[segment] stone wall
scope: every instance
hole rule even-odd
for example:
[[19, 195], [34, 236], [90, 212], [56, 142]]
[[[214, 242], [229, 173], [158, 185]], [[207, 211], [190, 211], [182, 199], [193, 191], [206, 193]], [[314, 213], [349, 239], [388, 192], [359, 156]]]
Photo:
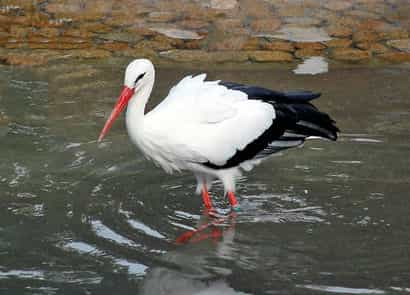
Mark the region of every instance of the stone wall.
[[105, 58], [113, 56], [148, 57], [157, 61], [194, 62], [204, 63], [213, 62], [290, 62], [312, 56], [322, 56], [344, 62], [390, 62], [397, 63], [410, 61], [410, 1], [405, 0], [180, 0], [14, 0], [0, 0], [0, 59], [3, 63], [35, 65], [46, 63], [50, 60], [61, 58]]

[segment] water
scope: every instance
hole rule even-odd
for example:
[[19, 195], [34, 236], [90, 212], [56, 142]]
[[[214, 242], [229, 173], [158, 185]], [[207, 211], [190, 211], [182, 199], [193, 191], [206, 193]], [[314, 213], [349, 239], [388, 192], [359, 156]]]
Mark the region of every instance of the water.
[[[124, 59], [100, 64], [79, 64], [61, 63], [38, 69], [0, 67], [0, 113], [7, 116], [8, 123], [0, 124], [0, 294], [327, 294], [408, 294], [410, 290], [410, 241], [409, 224], [410, 140], [408, 133], [410, 118], [410, 68], [406, 66], [383, 68], [330, 66], [328, 73], [317, 75], [295, 75], [291, 68], [248, 65], [243, 67], [228, 66], [208, 69], [211, 78], [246, 82], [279, 89], [309, 89], [321, 91], [324, 95], [315, 103], [335, 118], [343, 131], [338, 142], [310, 140], [303, 148], [288, 151], [265, 162], [239, 181], [238, 194], [243, 210], [237, 214], [229, 214], [221, 185], [217, 184], [212, 192], [216, 204], [226, 216], [212, 219], [203, 214], [201, 198], [194, 195], [195, 181], [190, 174], [167, 175], [142, 158], [128, 139], [122, 119], [114, 126], [103, 143], [97, 144], [96, 139], [121, 87]], [[173, 67], [160, 67], [150, 108], [163, 98], [171, 85], [185, 74], [201, 71]]]

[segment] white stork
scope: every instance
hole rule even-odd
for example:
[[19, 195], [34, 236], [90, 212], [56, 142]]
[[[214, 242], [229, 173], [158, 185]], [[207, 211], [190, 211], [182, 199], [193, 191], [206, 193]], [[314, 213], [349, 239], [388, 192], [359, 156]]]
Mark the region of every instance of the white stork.
[[232, 208], [237, 211], [239, 207], [235, 195], [235, 179], [241, 174], [241, 170], [249, 171], [255, 165], [272, 154], [285, 149], [301, 145], [307, 137], [312, 136], [336, 140], [338, 129], [332, 119], [308, 102], [321, 95], [307, 91], [289, 92], [282, 92], [230, 82], [216, 81], [205, 81], [206, 75], [187, 76], [171, 89], [167, 97], [151, 111], [145, 114], [144, 110], [154, 85], [155, 73], [153, 64], [148, 59], [136, 59], [129, 64], [125, 72], [124, 86], [119, 98], [100, 135], [98, 141], [102, 140], [115, 120], [126, 107], [126, 126], [131, 140], [139, 147], [143, 154], [169, 173], [174, 171], [189, 170], [195, 174], [197, 181], [197, 194], [201, 193], [206, 208], [211, 209], [212, 203], [208, 192], [214, 179], [218, 179], [222, 182]]

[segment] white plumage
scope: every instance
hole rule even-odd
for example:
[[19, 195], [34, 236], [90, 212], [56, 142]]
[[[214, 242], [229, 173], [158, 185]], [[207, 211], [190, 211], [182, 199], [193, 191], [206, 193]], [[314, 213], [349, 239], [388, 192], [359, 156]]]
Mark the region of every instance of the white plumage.
[[[239, 91], [230, 90], [223, 86], [217, 85], [218, 81], [204, 82], [206, 75], [204, 74], [194, 77], [188, 76], [175, 86], [165, 100], [157, 107], [146, 115], [144, 122], [144, 128], [151, 135], [162, 142], [162, 148], [164, 152], [177, 159], [185, 159], [191, 162], [211, 162], [217, 165], [222, 165], [235, 154], [236, 150], [241, 150], [266, 130], [270, 125], [275, 115], [274, 109], [270, 105], [257, 101], [248, 100], [247, 95]], [[177, 145], [178, 149], [172, 149], [173, 145]], [[193, 155], [188, 155], [190, 150]], [[178, 167], [182, 169], [187, 167]]]
[[245, 158], [233, 166], [227, 164], [238, 152], [243, 151], [253, 142], [270, 130], [274, 129], [276, 114], [274, 105], [268, 101], [260, 99], [250, 99], [245, 91], [230, 89], [216, 81], [206, 81], [206, 74], [185, 77], [171, 89], [167, 97], [151, 111], [144, 116], [145, 106], [153, 87], [155, 75], [154, 67], [150, 61], [145, 59], [134, 61], [128, 65], [124, 81], [124, 89], [118, 102], [101, 134], [100, 139], [105, 135], [114, 120], [127, 104], [126, 123], [128, 132], [133, 142], [139, 147], [146, 157], [152, 160], [169, 173], [182, 170], [192, 170], [196, 176], [198, 183], [197, 192], [207, 193], [213, 179], [218, 178], [223, 182], [226, 192], [233, 194], [235, 190], [235, 178], [239, 176], [242, 168], [248, 171], [263, 158], [271, 153], [276, 148], [280, 149], [300, 145], [307, 135], [296, 134], [299, 138], [292, 137], [292, 140], [270, 142], [266, 146], [268, 152], [264, 156], [262, 147], [261, 153], [251, 158]]

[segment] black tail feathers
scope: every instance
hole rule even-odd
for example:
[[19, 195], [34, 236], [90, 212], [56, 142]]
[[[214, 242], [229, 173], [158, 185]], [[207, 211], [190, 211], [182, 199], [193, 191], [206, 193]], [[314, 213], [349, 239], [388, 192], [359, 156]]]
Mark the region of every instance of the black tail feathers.
[[303, 135], [307, 137], [310, 136], [316, 136], [329, 139], [334, 141], [337, 140], [339, 130], [334, 121], [329, 115], [323, 112], [319, 111], [316, 107], [309, 103], [305, 102], [306, 103], [290, 103], [286, 104], [278, 103], [274, 105], [276, 112], [277, 118], [286, 123], [286, 131], [291, 133]]
[[335, 121], [330, 118], [329, 115], [318, 110], [310, 101], [318, 97], [322, 94], [308, 91], [276, 91], [261, 87], [256, 86], [252, 86], [231, 82], [222, 81], [218, 83], [230, 89], [240, 91], [247, 94], [249, 99], [261, 100], [274, 106], [276, 114], [276, 119], [279, 127], [283, 127], [285, 131], [298, 135], [302, 135], [306, 137], [311, 136], [317, 136], [336, 141], [339, 130], [335, 124]]

